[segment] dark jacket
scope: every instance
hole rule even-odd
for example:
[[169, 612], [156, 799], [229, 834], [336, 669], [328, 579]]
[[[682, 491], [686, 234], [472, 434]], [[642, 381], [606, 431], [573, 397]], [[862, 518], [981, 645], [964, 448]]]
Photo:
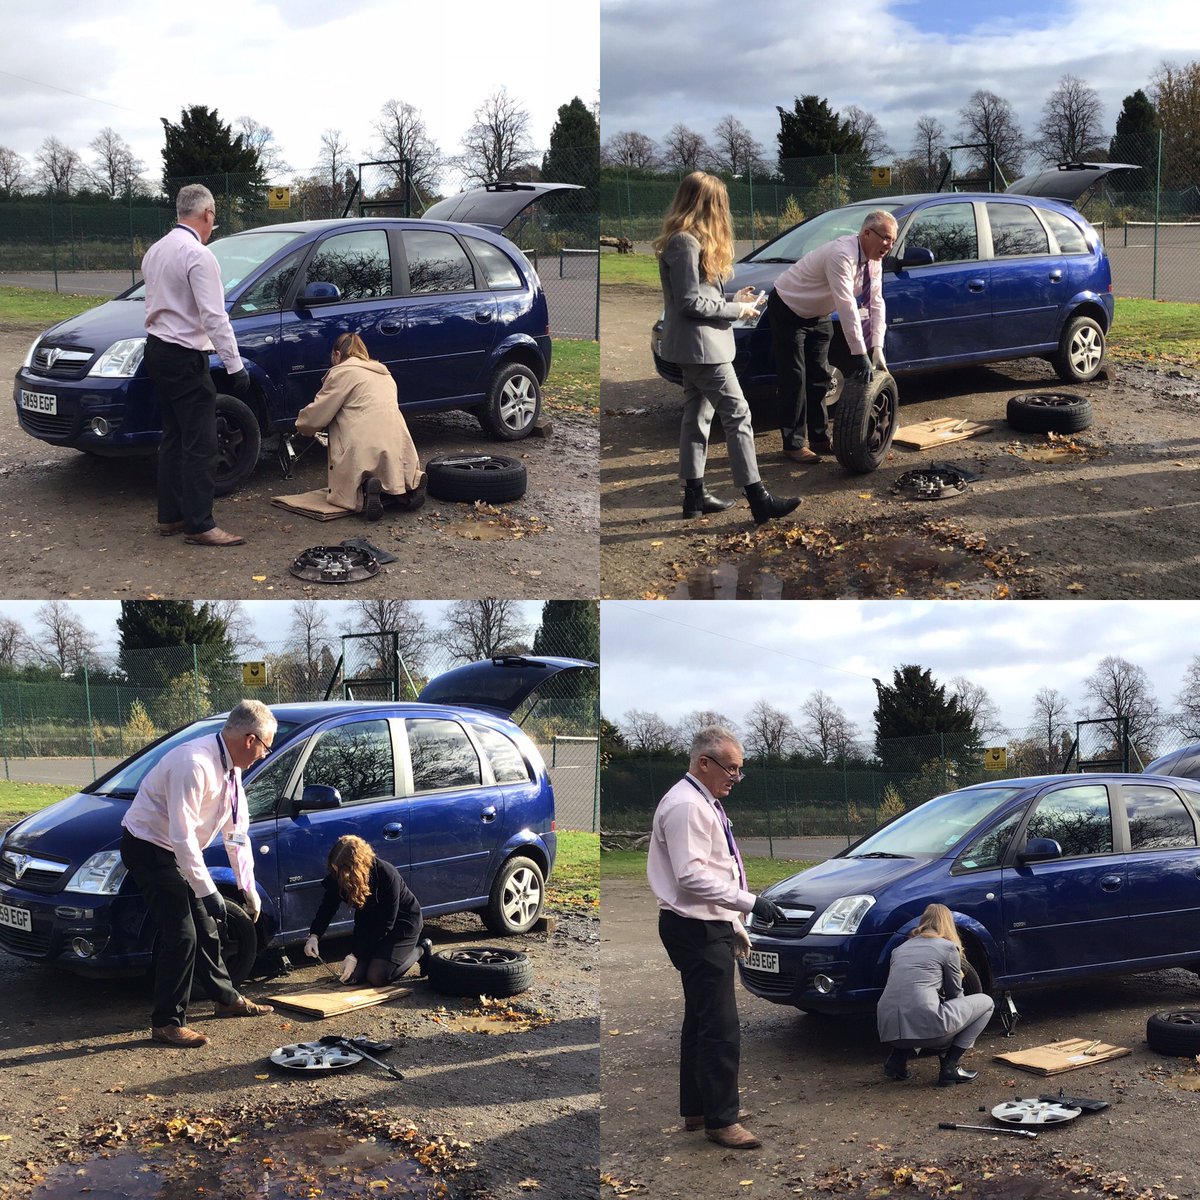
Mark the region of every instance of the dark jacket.
[[[377, 858], [371, 870], [369, 895], [362, 907], [355, 910], [352, 950], [361, 963], [373, 958], [389, 958], [392, 945], [415, 944], [423, 924], [420, 904], [394, 866]], [[320, 937], [326, 930], [339, 907], [346, 900], [339, 888], [337, 877], [331, 871], [323, 880], [324, 897], [311, 925], [310, 932]]]

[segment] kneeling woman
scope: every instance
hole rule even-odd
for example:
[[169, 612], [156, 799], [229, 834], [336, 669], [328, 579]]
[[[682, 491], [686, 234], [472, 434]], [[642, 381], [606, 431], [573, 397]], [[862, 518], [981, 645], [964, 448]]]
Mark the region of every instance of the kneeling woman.
[[348, 511], [363, 512], [369, 522], [381, 519], [384, 503], [389, 497], [400, 508], [415, 509], [424, 501], [424, 478], [416, 450], [398, 405], [396, 382], [384, 364], [372, 359], [359, 335], [347, 332], [337, 338], [332, 354], [332, 364], [315, 399], [297, 414], [296, 430], [307, 437], [328, 430], [328, 503]]
[[328, 856], [328, 872], [323, 881], [325, 895], [313, 921], [304, 950], [309, 957], [320, 958], [319, 942], [342, 901], [355, 910], [352, 950], [343, 961], [340, 976], [342, 982], [378, 986], [396, 981], [432, 947], [429, 941], [420, 939], [423, 922], [420, 904], [393, 865], [376, 857], [371, 845], [355, 835], [346, 835], [337, 839]]
[[931, 1050], [942, 1056], [938, 1084], [944, 1086], [968, 1082], [978, 1074], [958, 1066], [963, 1053], [972, 1047], [994, 1012], [994, 1001], [987, 994], [963, 995], [963, 948], [951, 911], [941, 903], [929, 904], [907, 939], [892, 951], [888, 981], [876, 1008], [879, 1040], [893, 1049], [883, 1068], [888, 1077], [899, 1080], [908, 1078], [907, 1063], [914, 1051]]

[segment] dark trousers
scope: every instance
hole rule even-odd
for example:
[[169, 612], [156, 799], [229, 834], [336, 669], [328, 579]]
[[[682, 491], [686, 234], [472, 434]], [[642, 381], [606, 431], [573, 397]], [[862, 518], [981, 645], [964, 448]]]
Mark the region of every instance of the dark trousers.
[[704, 1116], [706, 1128], [714, 1129], [736, 1124], [739, 1108], [738, 1077], [740, 1058], [740, 1031], [735, 992], [734, 936], [730, 922], [689, 919], [662, 908], [659, 917], [659, 935], [674, 967], [681, 973], [684, 996], [684, 1017], [680, 1041], [679, 1103], [681, 1116]]
[[122, 860], [142, 892], [158, 933], [154, 969], [154, 1004], [151, 1026], [184, 1025], [194, 974], [207, 996], [218, 1003], [231, 1004], [239, 997], [224, 966], [217, 927], [183, 877], [173, 853], [124, 831], [120, 849]]
[[779, 416], [784, 450], [801, 449], [811, 441], [828, 439], [828, 415], [824, 399], [830, 383], [829, 348], [834, 331], [830, 317], [806, 318], [799, 316], [772, 290], [767, 304], [776, 372]]
[[217, 392], [209, 371], [207, 354], [148, 336], [144, 360], [147, 373], [154, 384], [160, 407], [163, 433], [158, 453], [158, 519], [162, 524], [183, 521], [185, 534], [202, 533], [215, 527], [213, 512], [214, 481], [218, 450], [215, 409]]
[[358, 961], [351, 983], [366, 983], [372, 986], [383, 986], [395, 982], [402, 977], [421, 956], [422, 950], [419, 944], [423, 928], [423, 917], [418, 915], [415, 926], [408, 928], [403, 936], [389, 938], [371, 948], [365, 960]]

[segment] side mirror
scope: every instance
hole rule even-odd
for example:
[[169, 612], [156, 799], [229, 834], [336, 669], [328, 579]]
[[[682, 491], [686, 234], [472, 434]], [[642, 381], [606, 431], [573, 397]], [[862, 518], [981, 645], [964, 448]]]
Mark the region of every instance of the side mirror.
[[902, 257], [894, 256], [886, 256], [883, 265], [884, 269], [895, 272], [901, 268], [932, 265], [935, 260], [932, 250], [924, 247], [915, 246], [907, 247]]
[[1017, 861], [1019, 865], [1061, 858], [1063, 854], [1061, 846], [1056, 840], [1045, 838], [1031, 838], [1017, 855]]
[[338, 302], [341, 298], [340, 289], [334, 284], [326, 282], [311, 282], [306, 284], [301, 295], [296, 301], [298, 307], [308, 307]]
[[292, 815], [294, 816], [305, 810], [327, 810], [339, 808], [342, 804], [342, 800], [339, 790], [331, 786], [314, 784], [305, 786], [301, 798], [292, 802]]

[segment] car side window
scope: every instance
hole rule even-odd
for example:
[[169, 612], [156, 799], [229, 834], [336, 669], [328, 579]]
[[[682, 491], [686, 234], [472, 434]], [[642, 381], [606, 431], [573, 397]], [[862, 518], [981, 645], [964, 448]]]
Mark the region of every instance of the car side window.
[[521, 276], [511, 259], [498, 247], [481, 239], [467, 236], [465, 240], [483, 272], [487, 286], [493, 290], [518, 289], [522, 286]]
[[1003, 204], [987, 203], [987, 210], [992, 231], [993, 251], [995, 258], [1033, 255], [1045, 255], [1049, 253], [1049, 242], [1045, 229], [1031, 208], [1025, 205], [1008, 203]]
[[481, 786], [482, 772], [478, 755], [466, 732], [456, 721], [433, 718], [408, 718], [406, 724], [415, 793], [430, 792], [452, 787]]
[[337, 788], [345, 804], [395, 795], [393, 749], [388, 723], [384, 718], [343, 724], [321, 732], [304, 768], [303, 785], [323, 785]]
[[1194, 822], [1182, 800], [1171, 789], [1150, 785], [1136, 785], [1123, 788], [1129, 827], [1131, 850], [1138, 851], [1196, 847], [1197, 842]]
[[970, 202], [940, 204], [917, 211], [905, 232], [905, 248], [922, 247], [931, 249], [936, 264], [976, 260], [979, 256], [978, 234], [974, 207]]
[[342, 300], [357, 300], [388, 297], [392, 294], [392, 269], [386, 233], [381, 230], [364, 230], [332, 235], [320, 244], [306, 271], [306, 282], [327, 282], [339, 287]]
[[485, 726], [473, 725], [472, 729], [483, 748], [491, 766], [496, 783], [510, 783], [527, 782], [530, 777], [525, 761], [518, 747], [504, 734]]
[[299, 745], [272, 755], [259, 769], [250, 783], [244, 785], [244, 792], [247, 800], [249, 817], [252, 821], [273, 814], [303, 747]]
[[408, 267], [409, 289], [412, 294], [442, 293], [475, 290], [474, 272], [470, 260], [455, 237], [448, 233], [429, 230], [405, 229], [403, 238]]
[[1065, 215], [1049, 209], [1040, 209], [1041, 215], [1050, 228], [1059, 246], [1060, 252], [1064, 254], [1084, 254], [1089, 252], [1087, 241], [1082, 230]]
[[995, 867], [1002, 862], [1014, 832], [1024, 813], [1024, 809], [1020, 809], [984, 832], [967, 847], [955, 865], [955, 872]]
[[235, 316], [280, 310], [302, 261], [306, 248], [301, 248], [288, 255], [250, 287], [232, 308], [230, 315]]
[[1061, 788], [1041, 797], [1026, 829], [1026, 838], [1049, 838], [1060, 843], [1064, 858], [1111, 853], [1113, 849], [1113, 836], [1107, 789], [1102, 785], [1089, 784]]

